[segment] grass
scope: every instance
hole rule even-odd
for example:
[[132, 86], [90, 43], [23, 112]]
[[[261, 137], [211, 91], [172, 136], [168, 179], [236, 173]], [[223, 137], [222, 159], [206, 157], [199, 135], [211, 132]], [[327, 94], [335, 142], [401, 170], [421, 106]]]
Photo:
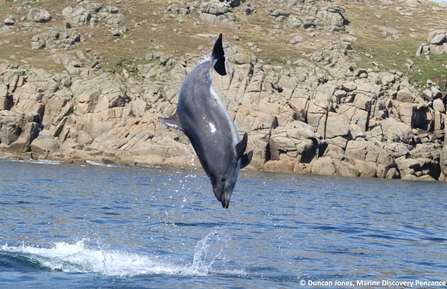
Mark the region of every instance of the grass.
[[[199, 51], [199, 47], [210, 47], [218, 33], [223, 33], [225, 42], [231, 42], [253, 54], [265, 64], [276, 64], [286, 66], [322, 48], [316, 48], [319, 44], [346, 37], [343, 33], [326, 34], [326, 31], [316, 30], [318, 36], [310, 38], [307, 31], [281, 27], [282, 33], [272, 38], [269, 31], [282, 24], [269, 17], [267, 10], [272, 7], [279, 7], [280, 0], [262, 1], [252, 5], [256, 8], [257, 12], [248, 16], [236, 14], [236, 23], [232, 25], [203, 23], [198, 13], [183, 16], [164, 11], [169, 4], [165, 0], [138, 0], [109, 4], [104, 2], [104, 6], [116, 5], [125, 16], [124, 25], [131, 29], [119, 37], [114, 37], [109, 33], [110, 28], [102, 24], [93, 28], [87, 25], [74, 27], [85, 37], [86, 42], [79, 45], [73, 52], [89, 50], [92, 55], [101, 55], [101, 64], [104, 70], [113, 72], [126, 68], [131, 74], [137, 64], [146, 63], [145, 55], [157, 51], [180, 58], [187, 58], [191, 55], [208, 54], [208, 50]], [[368, 5], [349, 0], [337, 0], [339, 4], [346, 7], [346, 18], [349, 23], [348, 27], [357, 35], [358, 40], [351, 43], [356, 55], [357, 67], [365, 68], [379, 66], [382, 71], [397, 70], [401, 71], [410, 77], [414, 83], [423, 83], [433, 75], [445, 76], [446, 70], [439, 63], [446, 63], [446, 55], [437, 56], [431, 55], [431, 61], [415, 56], [417, 48], [426, 41], [429, 31], [436, 29], [446, 29], [445, 11], [436, 11], [423, 4], [419, 10], [411, 10], [415, 14], [411, 16], [399, 15], [394, 8], [402, 4], [396, 0], [391, 4], [377, 4], [373, 1]], [[35, 35], [43, 32], [50, 27], [61, 27], [65, 20], [61, 12], [65, 7], [78, 5], [64, 0], [41, 0], [37, 2], [30, 2], [31, 6], [48, 10], [53, 17], [51, 23], [41, 24], [42, 31], [31, 33], [17, 32], [1, 36], [10, 44], [0, 46], [0, 58], [20, 62], [26, 62], [38, 68], [43, 68], [47, 70], [59, 71], [64, 69], [48, 59], [55, 53], [45, 50], [34, 51], [30, 49], [30, 39]], [[17, 15], [19, 19], [27, 16], [27, 9], [16, 9], [23, 4], [12, 0], [0, 0], [0, 21], [10, 15]], [[294, 33], [300, 34], [309, 45], [303, 47], [301, 52], [288, 43]], [[400, 32], [398, 39], [383, 37], [377, 27], [392, 27]], [[252, 52], [246, 44], [250, 42], [258, 46], [262, 51], [258, 53]], [[412, 70], [407, 70], [409, 61], [414, 62]], [[17, 26], [23, 25], [23, 21], [18, 21]], [[183, 22], [178, 22], [181, 17]]]
[[[445, 65], [447, 65], [447, 54], [444, 53], [440, 55], [430, 54], [430, 60], [427, 60], [424, 55], [421, 55], [417, 61], [415, 61], [415, 68], [411, 74], [410, 78], [414, 84], [416, 84], [421, 87], [425, 86], [429, 79], [434, 81], [437, 79], [442, 79], [447, 80], [447, 69]], [[444, 89], [444, 92], [447, 92], [447, 89]], [[445, 64], [443, 66], [438, 64]]]
[[[398, 70], [404, 72], [407, 70], [406, 63], [408, 58], [415, 54], [417, 49], [421, 43], [422, 39], [410, 37], [407, 28], [408, 23], [403, 27], [396, 17], [396, 13], [392, 14], [393, 11], [379, 11], [370, 7], [363, 7], [353, 6], [350, 10], [349, 18], [350, 22], [349, 26], [354, 30], [359, 40], [352, 44], [353, 48], [366, 58], [359, 62], [359, 66], [371, 66], [372, 61], [381, 66], [381, 70]], [[400, 32], [398, 40], [389, 35], [384, 37], [378, 27], [392, 27]]]
[[51, 60], [51, 54], [46, 51], [42, 50], [32, 50], [29, 42], [24, 44], [21, 40], [16, 42], [11, 42], [14, 48], [15, 49], [1, 49], [6, 45], [0, 46], [0, 59], [4, 59], [8, 60], [12, 62], [19, 61], [22, 63], [25, 63], [37, 68], [44, 69], [48, 71], [59, 73], [66, 69], [61, 65], [56, 63]]
[[[51, 59], [52, 53], [45, 50], [32, 50], [30, 43], [32, 37], [43, 32], [43, 30], [39, 32], [20, 32], [10, 33], [6, 35], [1, 35], [1, 39], [10, 43], [0, 45], [0, 59], [5, 59], [18, 62], [27, 63], [37, 68], [44, 69], [48, 71], [61, 72], [64, 70], [63, 66], [55, 63]], [[34, 2], [29, 2], [31, 6], [46, 9], [52, 14], [53, 19], [50, 23], [52, 27], [56, 23], [62, 25], [63, 20], [56, 16], [57, 14], [53, 11], [61, 11], [66, 5], [64, 0], [43, 0], [38, 3]], [[28, 10], [23, 9], [17, 10], [21, 3], [8, 0], [0, 0], [0, 21], [11, 15], [15, 15], [19, 19], [27, 16]], [[20, 21], [14, 26], [23, 25], [22, 21]], [[48, 24], [40, 24], [41, 27]]]
[[237, 32], [241, 43], [254, 43], [263, 51], [256, 53], [257, 57], [270, 64], [286, 64], [287, 61], [298, 57], [298, 52], [288, 45], [284, 37], [278, 37], [274, 39], [268, 34], [270, 29], [279, 24], [277, 23], [267, 15], [265, 13], [261, 14], [257, 14], [246, 16], [239, 16], [237, 19], [237, 25], [240, 25], [241, 29]]
[[[362, 56], [361, 60], [357, 62], [359, 67], [370, 67], [377, 64], [382, 71], [397, 70], [402, 72], [409, 77], [412, 83], [416, 83], [422, 86], [425, 85], [426, 81], [436, 75], [446, 76], [446, 69], [441, 65], [447, 63], [447, 54], [438, 55], [430, 54], [430, 60], [426, 60], [424, 56], [417, 57], [416, 52], [420, 45], [426, 42], [426, 38], [431, 30], [440, 29], [447, 23], [438, 22], [439, 27], [434, 27], [432, 19], [438, 19], [437, 15], [442, 18], [443, 12], [437, 12], [426, 6], [420, 5], [424, 9], [411, 10], [412, 15], [399, 15], [394, 8], [394, 4], [388, 7], [378, 6], [369, 6], [354, 4], [350, 2], [344, 1], [348, 8], [349, 27], [355, 32], [358, 37], [358, 41], [352, 43], [353, 48]], [[399, 36], [396, 40], [392, 37], [384, 37], [377, 28], [379, 26], [392, 28], [400, 31]], [[408, 64], [412, 64], [410, 69]]]

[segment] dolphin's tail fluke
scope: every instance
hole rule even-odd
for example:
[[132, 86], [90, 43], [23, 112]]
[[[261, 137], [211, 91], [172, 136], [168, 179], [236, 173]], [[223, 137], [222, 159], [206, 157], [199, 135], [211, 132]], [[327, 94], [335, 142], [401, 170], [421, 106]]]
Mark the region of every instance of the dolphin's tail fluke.
[[222, 34], [219, 34], [219, 35], [214, 45], [212, 53], [211, 58], [216, 61], [214, 68], [216, 72], [223, 76], [227, 74], [226, 70], [225, 61], [225, 57], [222, 42]]

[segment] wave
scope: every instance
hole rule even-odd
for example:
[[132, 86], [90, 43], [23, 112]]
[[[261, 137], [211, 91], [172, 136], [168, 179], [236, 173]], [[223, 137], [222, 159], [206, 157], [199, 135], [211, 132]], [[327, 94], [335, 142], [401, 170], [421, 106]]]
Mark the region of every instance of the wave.
[[[95, 161], [91, 160], [86, 160], [85, 162], [87, 165], [100, 167], [115, 168], [131, 168], [135, 166], [124, 164], [112, 163]], [[140, 167], [153, 168], [163, 168], [160, 166], [142, 166]]]
[[31, 159], [27, 160], [21, 159], [10, 159], [5, 157], [1, 157], [3, 158], [0, 158], [0, 161], [16, 162], [23, 163], [43, 164], [54, 165], [61, 165], [62, 163], [61, 161], [55, 160], [35, 160]]
[[108, 163], [101, 162], [89, 160], [84, 161], [89, 165], [94, 166], [109, 167], [113, 168], [122, 167], [129, 167], [125, 165], [124, 165]]
[[88, 248], [85, 243], [85, 238], [73, 244], [62, 242], [57, 242], [50, 248], [43, 248], [36, 246], [21, 245], [21, 246], [10, 246], [6, 244], [0, 247], [0, 258], [2, 270], [10, 270], [14, 267], [58, 271], [70, 273], [96, 273], [102, 275], [117, 277], [131, 277], [141, 275], [184, 275], [203, 276], [211, 274], [224, 275], [243, 276], [247, 275], [244, 270], [220, 269], [222, 268], [213, 269], [212, 265], [226, 247], [227, 238], [223, 237], [217, 231], [213, 231], [197, 243], [194, 253], [192, 265], [181, 265], [165, 262], [158, 256], [152, 256], [133, 253], [122, 252], [118, 250], [107, 250], [99, 248]]

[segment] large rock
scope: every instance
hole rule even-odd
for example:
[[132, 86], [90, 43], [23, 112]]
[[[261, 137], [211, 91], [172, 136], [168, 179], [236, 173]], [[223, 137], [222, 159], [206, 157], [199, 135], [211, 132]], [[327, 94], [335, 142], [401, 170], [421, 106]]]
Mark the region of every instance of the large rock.
[[24, 129], [25, 122], [23, 113], [18, 112], [14, 112], [2, 110], [0, 113], [0, 143], [4, 144], [9, 145], [17, 140], [20, 136]]
[[436, 30], [430, 32], [428, 37], [427, 40], [428, 44], [422, 44], [418, 49], [416, 53], [416, 56], [421, 56], [419, 55], [424, 54], [426, 55], [429, 53], [438, 54], [447, 53], [447, 31], [443, 30]]
[[428, 180], [435, 180], [439, 178], [440, 172], [439, 167], [435, 161], [427, 159], [419, 158], [421, 159], [412, 159], [400, 158], [395, 161], [401, 174], [401, 178], [411, 180], [415, 179]]
[[20, 154], [28, 151], [30, 143], [37, 137], [42, 128], [41, 119], [37, 113], [32, 113], [26, 114], [19, 111], [10, 111], [2, 110], [0, 113], [0, 143], [8, 145], [10, 150]]
[[349, 123], [349, 120], [345, 118], [341, 115], [332, 115], [328, 117], [326, 127], [326, 132], [325, 134], [327, 139], [329, 139], [337, 137], [342, 137], [347, 139], [351, 139], [351, 135]]
[[430, 32], [428, 37], [427, 40], [428, 43], [437, 45], [442, 43], [447, 42], [447, 31], [441, 30], [437, 30]]
[[374, 178], [378, 177], [377, 176], [377, 164], [373, 162], [367, 162], [360, 160], [356, 159], [355, 161], [354, 159], [354, 166], [359, 172], [361, 177]]
[[319, 136], [312, 131], [311, 127], [298, 121], [294, 121], [282, 129], [276, 129], [272, 131], [269, 143], [269, 154], [271, 159], [281, 159], [283, 154], [287, 155], [289, 158], [297, 160], [302, 163], [309, 163], [316, 157], [318, 157], [319, 151]]
[[277, 9], [271, 8], [267, 11], [272, 18], [279, 22], [286, 22], [287, 27], [298, 29], [306, 29], [313, 28], [324, 29], [333, 32], [340, 32], [345, 31], [345, 16], [344, 18], [345, 8], [334, 3], [330, 3], [326, 6], [322, 5], [321, 7], [314, 5], [313, 1], [305, 3], [309, 5], [299, 7], [302, 9], [296, 9], [297, 4], [296, 1], [282, 1], [280, 5]]
[[31, 48], [34, 50], [42, 49], [55, 50], [67, 50], [75, 48], [77, 43], [81, 42], [82, 38], [80, 34], [77, 29], [58, 28], [54, 28], [43, 33], [36, 35], [31, 38]]
[[55, 139], [54, 139], [52, 134], [48, 131], [46, 130], [42, 130], [39, 134], [39, 136], [32, 141], [30, 145], [31, 152], [34, 154], [32, 156], [45, 158], [46, 157], [51, 153], [58, 152], [59, 150], [59, 142]]
[[398, 91], [396, 99], [401, 102], [405, 102], [412, 103], [415, 101], [415, 98], [412, 93], [408, 88], [403, 88]]
[[87, 10], [85, 7], [79, 6], [75, 6], [77, 7], [67, 7], [62, 11], [62, 15], [73, 25], [79, 25], [86, 24], [90, 21], [91, 17], [91, 11]]
[[51, 19], [52, 18], [50, 13], [47, 10], [35, 8], [31, 8], [29, 11], [27, 18], [28, 20], [38, 22], [49, 22]]
[[13, 100], [11, 96], [8, 91], [6, 84], [2, 83], [0, 83], [0, 111], [3, 110], [10, 110], [10, 109], [13, 105]]
[[373, 141], [368, 141], [360, 139], [358, 140], [348, 142], [345, 152], [346, 156], [354, 159], [372, 163], [381, 164], [388, 166], [392, 166], [394, 164], [393, 159], [389, 153], [380, 146], [377, 142]]
[[312, 165], [312, 173], [316, 174], [329, 175], [336, 175], [337, 171], [333, 162], [331, 158], [329, 157], [322, 157], [315, 161]]
[[388, 118], [380, 122], [382, 123], [381, 124], [385, 140], [389, 141], [390, 142], [401, 142], [408, 143], [412, 140], [411, 135], [411, 127], [408, 125], [398, 121], [396, 119], [392, 118]]
[[83, 25], [90, 24], [90, 26], [97, 26], [100, 22], [104, 23], [109, 26], [116, 27], [120, 27], [124, 23], [125, 17], [123, 14], [119, 13], [119, 9], [114, 6], [109, 6], [103, 7], [103, 5], [99, 3], [89, 3], [86, 7], [78, 5], [74, 7], [67, 6], [62, 12], [63, 15], [71, 25]]
[[[442, 151], [441, 139], [445, 137], [445, 98], [435, 84], [419, 93], [400, 72], [378, 72], [349, 66], [349, 43], [327, 43], [327, 49], [308, 55], [316, 61], [298, 60], [289, 66], [265, 65], [251, 53], [230, 43], [226, 50], [228, 56], [228, 75], [224, 77], [212, 74], [213, 86], [231, 115], [240, 134], [249, 133], [248, 149], [255, 151], [249, 169], [302, 173], [389, 178], [439, 179], [445, 177], [445, 155]], [[115, 75], [96, 69], [101, 58], [84, 51], [57, 53], [55, 47], [52, 59], [66, 69], [62, 74], [31, 68], [25, 64], [15, 65], [0, 61], [0, 137], [2, 152], [36, 158], [55, 158], [76, 162], [89, 160], [130, 164], [196, 167], [200, 165], [185, 135], [180, 132], [162, 128], [156, 119], [160, 116], [170, 116], [175, 112], [181, 83], [184, 77], [202, 58], [198, 56], [189, 56], [181, 59], [156, 51], [147, 55], [145, 64], [136, 65], [135, 75], [128, 69], [116, 68]], [[74, 8], [67, 15], [75, 16], [74, 10], [81, 11], [80, 15], [89, 15], [108, 26], [116, 25], [113, 15], [119, 15], [118, 7], [97, 5], [81, 5], [85, 10]], [[305, 12], [313, 17], [303, 20], [302, 25], [321, 26], [322, 12], [338, 14], [317, 1], [310, 3]], [[284, 7], [281, 3], [281, 11], [271, 11], [271, 15], [290, 20], [296, 11]], [[227, 5], [228, 12], [219, 15], [202, 12], [213, 17], [227, 17], [232, 7]], [[43, 35], [55, 29], [34, 35], [48, 43]]]
[[204, 13], [215, 15], [220, 15], [229, 12], [229, 7], [230, 7], [227, 3], [223, 2], [213, 1], [202, 1], [201, 8], [201, 12]]
[[447, 176], [447, 144], [444, 144], [442, 148], [442, 151], [440, 157], [440, 167], [443, 175], [446, 176]]
[[118, 14], [119, 10], [117, 7], [111, 6], [107, 6], [104, 12], [99, 13], [99, 17], [104, 23], [113, 27], [119, 27], [124, 23], [125, 17], [123, 14], [119, 13]]
[[446, 111], [446, 107], [443, 101], [441, 100], [443, 99], [435, 99], [433, 102], [433, 109], [434, 109], [439, 112], [444, 113]]

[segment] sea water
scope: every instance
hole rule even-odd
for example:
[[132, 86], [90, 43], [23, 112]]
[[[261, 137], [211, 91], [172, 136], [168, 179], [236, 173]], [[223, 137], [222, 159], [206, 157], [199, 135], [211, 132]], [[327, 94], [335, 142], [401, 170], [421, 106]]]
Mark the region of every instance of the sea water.
[[0, 288], [262, 288], [282, 288], [311, 287], [328, 288], [415, 287], [440, 288], [447, 285], [447, 184], [443, 182], [425, 182], [268, 173], [241, 171], [228, 209], [223, 209], [213, 195], [210, 182], [201, 169], [177, 169], [109, 166], [93, 163], [82, 166], [46, 162], [10, 161], [2, 159], [0, 163]]

